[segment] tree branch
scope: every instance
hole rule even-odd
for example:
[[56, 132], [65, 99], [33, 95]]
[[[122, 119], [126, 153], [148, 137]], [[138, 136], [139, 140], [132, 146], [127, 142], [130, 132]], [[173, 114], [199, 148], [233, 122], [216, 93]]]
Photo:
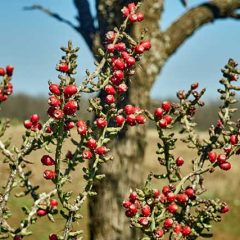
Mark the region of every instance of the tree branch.
[[164, 36], [166, 40], [166, 53], [168, 57], [173, 54], [183, 42], [185, 42], [188, 38], [194, 34], [196, 30], [208, 23], [212, 22], [218, 19], [230, 18], [234, 18], [234, 12], [240, 8], [240, 0], [213, 0], [211, 1], [200, 5], [189, 10], [176, 21], [165, 31]]

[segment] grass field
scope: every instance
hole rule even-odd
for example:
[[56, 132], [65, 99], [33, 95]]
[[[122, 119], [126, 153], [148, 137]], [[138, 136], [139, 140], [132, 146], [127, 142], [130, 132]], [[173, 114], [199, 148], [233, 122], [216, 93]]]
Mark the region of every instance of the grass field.
[[[238, 224], [240, 223], [240, 193], [239, 189], [240, 183], [240, 176], [239, 172], [240, 166], [240, 157], [236, 157], [235, 159], [232, 159], [233, 167], [229, 172], [225, 172], [218, 170], [206, 178], [206, 186], [208, 190], [207, 197], [218, 197], [230, 203], [231, 211], [223, 217], [223, 222], [216, 224], [214, 232], [216, 233], [213, 238], [219, 240], [240, 240], [240, 229]], [[40, 160], [41, 156], [46, 152], [43, 150], [38, 150], [27, 159], [32, 162], [31, 169], [33, 173], [30, 180], [35, 184], [40, 185], [43, 191], [52, 189], [53, 185], [42, 178], [42, 173], [45, 168], [41, 165]], [[142, 167], [146, 170], [145, 175], [151, 171], [156, 172], [159, 168], [155, 153], [156, 150], [157, 138], [156, 132], [149, 130], [147, 136], [148, 145], [145, 159]], [[34, 237], [25, 238], [28, 239], [32, 239], [39, 240], [48, 239], [48, 234], [52, 232], [56, 232], [55, 225], [59, 231], [64, 224], [61, 220], [60, 216], [58, 216], [55, 223], [48, 222], [45, 218], [41, 218], [38, 223], [31, 228], [35, 232]], [[22, 205], [31, 206], [32, 202], [27, 198], [22, 198], [16, 199], [14, 196], [9, 203], [9, 207], [13, 210], [14, 214], [11, 218], [11, 223], [16, 226], [23, 215], [21, 208]], [[176, 156], [181, 155], [189, 164], [185, 165], [189, 165], [195, 153], [194, 150], [188, 150], [180, 141], [176, 150]], [[7, 136], [12, 137], [14, 144], [18, 146], [21, 144], [21, 135], [24, 130], [22, 127], [16, 126], [7, 131]], [[84, 235], [84, 239], [88, 239], [87, 207], [85, 206], [82, 213], [86, 217], [80, 222], [80, 227], [85, 231]], [[5, 184], [7, 176], [6, 166], [0, 161], [0, 184], [1, 186]], [[81, 188], [83, 183], [80, 179], [81, 178], [80, 169], [78, 169], [74, 174], [75, 183], [79, 182], [79, 184], [74, 184], [74, 188]], [[200, 133], [202, 138], [206, 137], [207, 133]], [[70, 144], [66, 142], [65, 150], [67, 150]], [[162, 184], [159, 180], [157, 187], [161, 188]]]

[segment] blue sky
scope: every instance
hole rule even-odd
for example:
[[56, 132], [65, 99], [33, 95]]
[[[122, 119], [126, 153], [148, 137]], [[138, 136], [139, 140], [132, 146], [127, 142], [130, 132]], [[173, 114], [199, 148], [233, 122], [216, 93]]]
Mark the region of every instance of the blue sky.
[[[82, 79], [86, 68], [92, 70], [94, 66], [92, 57], [80, 35], [69, 27], [49, 17], [38, 11], [23, 11], [23, 7], [31, 5], [35, 3], [39, 3], [68, 19], [75, 22], [76, 11], [72, 1], [58, 0], [1, 0], [0, 7], [1, 30], [0, 45], [0, 66], [4, 66], [10, 63], [15, 66], [15, 73], [13, 81], [15, 88], [15, 92], [25, 92], [32, 95], [46, 95], [48, 92], [47, 80], [55, 81], [58, 77], [54, 67], [61, 56], [60, 46], [66, 45], [67, 41], [71, 39], [75, 45], [80, 46], [79, 59], [79, 69], [78, 81]], [[152, 97], [164, 97], [175, 96], [176, 90], [186, 88], [193, 82], [199, 81], [202, 87], [208, 87], [207, 97], [213, 99], [217, 96], [215, 89], [218, 87], [218, 80], [221, 76], [220, 69], [231, 56], [240, 62], [240, 21], [228, 20], [218, 20], [217, 22], [209, 24], [200, 30], [181, 47], [173, 57], [166, 64], [161, 74], [158, 78], [152, 90]], [[178, 0], [165, 0], [166, 3], [163, 17], [162, 26], [165, 28], [175, 19], [182, 14], [185, 10]], [[203, 1], [198, 0], [190, 0], [190, 7]], [[93, 12], [94, 14], [94, 0], [90, 0]]]

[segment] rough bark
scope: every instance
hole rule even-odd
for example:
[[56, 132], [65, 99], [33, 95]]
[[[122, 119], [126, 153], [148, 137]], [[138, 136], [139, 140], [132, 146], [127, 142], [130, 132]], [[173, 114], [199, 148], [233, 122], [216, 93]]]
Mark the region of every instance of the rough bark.
[[[145, 140], [146, 128], [131, 128], [126, 132], [121, 135], [115, 143], [113, 149], [114, 161], [106, 165], [102, 170], [106, 175], [105, 180], [94, 185], [98, 193], [97, 197], [90, 201], [90, 214], [91, 240], [129, 240], [137, 239], [138, 234], [130, 230], [122, 208], [121, 203], [128, 193], [128, 189], [141, 185], [142, 181], [143, 162], [146, 144]], [[128, 95], [128, 101], [135, 105], [145, 108], [149, 105], [149, 93], [154, 82], [169, 57], [191, 36], [201, 27], [218, 19], [229, 18], [240, 19], [239, 14], [235, 11], [240, 8], [240, 0], [215, 0], [207, 2], [189, 10], [167, 28], [165, 32], [161, 31], [159, 24], [163, 7], [164, 0], [146, 0], [143, 5], [143, 9], [146, 18], [144, 22], [146, 28], [148, 28], [148, 35], [152, 42], [152, 48], [148, 55], [141, 60], [141, 63], [137, 70], [137, 74], [132, 82]], [[113, 28], [113, 26], [119, 26], [121, 15], [120, 10], [123, 5], [127, 4], [131, 0], [96, 0], [97, 17], [99, 28], [94, 30], [94, 24], [90, 25], [92, 30], [89, 36], [86, 35], [87, 25], [89, 21], [93, 21], [89, 8], [83, 13], [84, 7], [88, 7], [88, 1], [74, 0], [75, 5], [78, 11], [79, 27], [73, 27], [84, 37], [93, 53], [103, 40], [105, 32]], [[137, 24], [130, 30], [133, 35], [138, 36], [144, 26]], [[185, 5], [187, 1], [181, 0]], [[87, 18], [82, 16], [87, 13]], [[84, 6], [79, 5], [85, 3]]]

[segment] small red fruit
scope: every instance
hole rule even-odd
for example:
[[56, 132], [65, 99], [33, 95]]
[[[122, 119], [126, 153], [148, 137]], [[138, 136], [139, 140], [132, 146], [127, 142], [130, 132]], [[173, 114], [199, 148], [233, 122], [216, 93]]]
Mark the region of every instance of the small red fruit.
[[6, 68], [6, 72], [8, 76], [12, 76], [14, 69], [15, 68], [11, 65], [8, 65]]
[[[64, 116], [64, 114], [62, 110], [58, 109], [52, 109], [54, 110], [53, 113], [52, 117], [56, 119], [57, 120], [59, 120], [63, 118]], [[50, 113], [49, 115], [51, 116]]]
[[84, 150], [82, 154], [83, 158], [86, 159], [91, 159], [92, 157], [92, 152], [88, 150]]
[[41, 217], [46, 215], [47, 213], [48, 212], [44, 209], [38, 209], [37, 211], [37, 215]]
[[208, 157], [211, 163], [214, 163], [216, 161], [217, 157], [217, 156], [216, 152], [211, 151], [211, 152], [208, 153]]
[[69, 85], [65, 87], [64, 90], [64, 96], [67, 98], [69, 98], [77, 93], [78, 89], [77, 89], [76, 85]]
[[175, 201], [176, 197], [174, 193], [173, 192], [169, 192], [167, 195], [167, 200], [168, 202], [172, 202]]
[[118, 94], [119, 92], [121, 94], [126, 92], [128, 88], [126, 84], [125, 83], [123, 83], [121, 84], [117, 87]]
[[188, 201], [188, 199], [189, 199], [187, 194], [183, 193], [182, 194], [178, 194], [176, 197], [177, 201], [180, 203], [184, 203]]
[[30, 121], [33, 123], [37, 123], [38, 122], [40, 118], [37, 114], [33, 114], [30, 118]]
[[129, 208], [130, 207], [132, 203], [129, 201], [125, 200], [125, 202], [124, 200], [122, 204], [124, 208]]
[[228, 205], [224, 205], [220, 210], [220, 213], [227, 213], [229, 210], [229, 206]]
[[150, 50], [151, 46], [151, 44], [150, 40], [145, 40], [140, 43], [142, 47], [143, 45], [145, 51], [146, 49], [147, 51]]
[[49, 240], [58, 240], [58, 238], [56, 234], [53, 234], [49, 235]]
[[236, 145], [238, 142], [238, 136], [236, 135], [231, 135], [230, 138], [230, 142], [232, 145]]
[[1, 67], [0, 70], [0, 76], [4, 76], [6, 72], [5, 73], [5, 69]]
[[157, 239], [162, 237], [164, 234], [164, 230], [159, 228], [155, 230], [154, 234]]
[[133, 13], [135, 11], [136, 7], [135, 3], [129, 3], [128, 5], [128, 9], [130, 13]]
[[53, 179], [56, 175], [55, 171], [51, 170], [45, 170], [43, 176], [45, 179], [49, 180]]
[[55, 161], [54, 160], [51, 156], [47, 155], [43, 155], [41, 159], [42, 164], [47, 166], [51, 166], [55, 165]]
[[227, 159], [226, 155], [222, 154], [219, 154], [217, 158], [218, 163], [222, 164], [223, 163], [227, 161]]
[[143, 53], [145, 49], [143, 45], [139, 45], [135, 46], [135, 52], [138, 54], [142, 54]]
[[115, 95], [107, 95], [105, 98], [105, 102], [109, 105], [113, 104], [113, 102], [114, 104], [116, 100], [114, 96]]
[[160, 190], [156, 189], [154, 189], [153, 192], [154, 198], [158, 198], [160, 195]]
[[160, 108], [156, 108], [154, 112], [154, 115], [157, 120], [158, 120], [163, 116], [164, 110], [163, 109], [159, 107]]
[[193, 90], [196, 90], [198, 88], [199, 84], [197, 83], [193, 83], [191, 86], [192, 91]]
[[176, 160], [176, 165], [178, 166], [182, 166], [184, 163], [184, 159], [182, 157], [178, 157]]
[[48, 104], [51, 106], [56, 107], [60, 106], [61, 102], [60, 99], [55, 96], [50, 96], [48, 100]]
[[118, 70], [114, 71], [114, 76], [119, 80], [125, 79], [124, 78], [124, 72], [121, 70]]
[[143, 216], [145, 217], [149, 217], [151, 214], [151, 208], [147, 205], [146, 205], [142, 207], [141, 211]]
[[159, 127], [162, 128], [166, 128], [168, 124], [166, 120], [167, 119], [161, 119], [159, 122]]
[[143, 226], [147, 226], [149, 223], [149, 221], [147, 217], [141, 217], [138, 219], [138, 223], [142, 225]]
[[144, 14], [139, 12], [140, 13], [135, 14], [137, 15], [137, 21], [140, 22], [144, 20]]
[[191, 199], [195, 197], [195, 192], [193, 188], [189, 187], [185, 190], [185, 194]]
[[188, 226], [184, 226], [183, 228], [182, 226], [182, 231], [181, 231], [183, 235], [183, 236], [187, 236], [191, 234], [191, 228]]
[[96, 153], [99, 155], [103, 155], [107, 152], [107, 148], [104, 146], [100, 146], [96, 148]]
[[171, 192], [171, 190], [169, 186], [165, 186], [162, 188], [162, 192], [165, 196], [169, 195], [167, 194]]
[[82, 120], [78, 120], [77, 124], [76, 122], [77, 128], [77, 130], [80, 135], [86, 135], [87, 131], [87, 127], [86, 122]]
[[132, 202], [136, 202], [134, 201], [136, 200], [138, 196], [136, 192], [131, 192], [129, 196], [129, 200]]
[[174, 203], [170, 204], [167, 208], [167, 210], [171, 213], [176, 213], [178, 209], [178, 206]]
[[144, 115], [140, 114], [141, 115], [137, 115], [136, 118], [136, 122], [139, 124], [144, 124], [146, 121], [146, 119]]
[[171, 228], [173, 225], [173, 220], [170, 218], [168, 218], [164, 220], [164, 227], [167, 228]]
[[69, 115], [74, 115], [72, 114], [76, 113], [78, 106], [77, 102], [74, 100], [72, 100], [68, 101], [64, 106], [64, 110], [63, 108], [64, 114]]
[[135, 126], [136, 124], [136, 118], [134, 114], [129, 114], [131, 115], [127, 115], [126, 119], [126, 123], [130, 126]]
[[123, 59], [119, 58], [117, 59], [113, 62], [113, 65], [114, 69], [119, 70], [124, 70], [125, 68], [125, 63]]
[[170, 111], [171, 107], [171, 103], [168, 101], [164, 101], [162, 104], [162, 106], [163, 110], [167, 112]]
[[108, 31], [105, 36], [106, 36], [106, 40], [109, 42], [113, 42], [115, 38], [116, 34], [114, 31]]
[[223, 170], [227, 171], [231, 169], [231, 163], [227, 162], [224, 162], [220, 164], [219, 167]]
[[138, 15], [136, 14], [132, 14], [129, 16], [129, 20], [132, 22], [137, 22], [138, 20]]
[[58, 201], [55, 199], [51, 199], [50, 202], [50, 206], [53, 208], [58, 206]]
[[15, 235], [17, 236], [14, 236], [13, 240], [22, 240], [23, 238], [23, 237], [19, 235]]
[[69, 70], [69, 68], [67, 64], [65, 63], [61, 63], [60, 65], [59, 63], [58, 70], [64, 73], [68, 72]]
[[123, 126], [121, 125], [125, 122], [125, 118], [121, 115], [117, 115], [115, 119], [116, 124], [118, 127]]
[[165, 115], [167, 116], [164, 116], [165, 121], [166, 119], [167, 125], [171, 124], [173, 119], [172, 118], [170, 115]]
[[50, 92], [58, 96], [62, 95], [61, 94], [61, 91], [59, 85], [57, 84], [51, 84], [49, 87]]
[[103, 127], [107, 126], [107, 120], [103, 118], [98, 118], [97, 120], [96, 118], [96, 123], [98, 128], [105, 128]]
[[29, 120], [25, 120], [24, 123], [23, 123], [25, 128], [27, 129], [31, 129], [32, 125], [32, 122]]
[[104, 89], [107, 94], [111, 95], [115, 95], [116, 93], [116, 92], [115, 88], [111, 85], [106, 85]]
[[177, 234], [180, 234], [182, 230], [182, 228], [180, 224], [178, 224], [174, 227], [173, 231]]
[[124, 108], [124, 112], [128, 115], [136, 113], [135, 112], [135, 107], [131, 105], [126, 105]]
[[86, 142], [87, 147], [88, 147], [92, 150], [96, 148], [97, 147], [97, 143], [95, 139], [91, 138]]

